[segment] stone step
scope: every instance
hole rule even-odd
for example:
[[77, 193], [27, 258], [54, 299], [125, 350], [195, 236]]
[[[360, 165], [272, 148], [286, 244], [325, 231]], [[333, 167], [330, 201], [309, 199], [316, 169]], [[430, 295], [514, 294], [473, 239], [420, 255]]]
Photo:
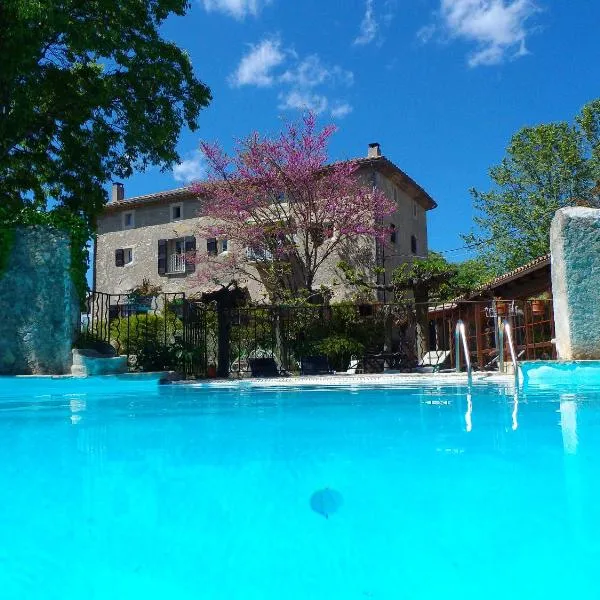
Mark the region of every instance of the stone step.
[[127, 372], [127, 356], [104, 356], [92, 350], [72, 349], [73, 360], [71, 370], [72, 375], [80, 376], [95, 375], [120, 374]]

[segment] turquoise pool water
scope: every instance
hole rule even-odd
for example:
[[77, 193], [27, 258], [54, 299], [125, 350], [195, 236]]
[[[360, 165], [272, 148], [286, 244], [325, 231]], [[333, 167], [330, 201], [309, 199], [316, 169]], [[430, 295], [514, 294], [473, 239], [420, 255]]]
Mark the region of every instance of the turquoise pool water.
[[[598, 598], [599, 517], [600, 386], [527, 387], [516, 399], [510, 384], [475, 384], [471, 390], [455, 383], [371, 388], [200, 388], [142, 383], [127, 385], [104, 377], [83, 382], [0, 380], [0, 599], [26, 599], [278, 599]], [[324, 491], [335, 492], [333, 504], [317, 495]]]

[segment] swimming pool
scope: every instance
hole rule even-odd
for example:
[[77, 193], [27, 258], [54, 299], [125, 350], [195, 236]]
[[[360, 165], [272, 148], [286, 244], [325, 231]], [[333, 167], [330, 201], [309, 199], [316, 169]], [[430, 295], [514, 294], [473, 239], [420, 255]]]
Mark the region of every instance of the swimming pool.
[[[600, 387], [527, 387], [517, 395], [511, 381], [477, 382], [470, 388], [455, 380], [416, 380], [407, 385], [282, 387], [158, 385], [148, 380], [126, 385], [112, 378], [92, 378], [79, 383], [68, 380], [0, 380], [0, 593], [1, 599], [253, 599], [544, 598], [597, 598], [597, 562], [600, 557], [599, 514]], [[337, 493], [331, 504], [315, 501], [315, 493]]]

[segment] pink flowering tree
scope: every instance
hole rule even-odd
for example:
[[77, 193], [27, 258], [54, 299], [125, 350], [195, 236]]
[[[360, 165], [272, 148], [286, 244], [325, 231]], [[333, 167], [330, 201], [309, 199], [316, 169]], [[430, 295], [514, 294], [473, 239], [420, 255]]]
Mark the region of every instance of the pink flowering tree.
[[383, 218], [395, 211], [395, 205], [380, 191], [359, 177], [359, 164], [355, 161], [327, 164], [327, 144], [335, 129], [332, 125], [318, 130], [313, 114], [309, 114], [298, 122], [290, 124], [275, 138], [263, 137], [256, 133], [237, 143], [233, 154], [229, 155], [217, 144], [201, 143], [201, 149], [209, 166], [209, 176], [205, 183], [197, 184], [196, 191], [203, 199], [202, 224], [198, 235], [207, 239], [223, 240], [227, 240], [227, 252], [197, 252], [198, 274], [201, 279], [222, 285], [250, 279], [261, 281], [273, 301], [294, 294], [305, 294], [309, 296], [317, 291], [317, 275], [325, 263], [335, 261], [349, 247], [367, 246], [386, 234]]

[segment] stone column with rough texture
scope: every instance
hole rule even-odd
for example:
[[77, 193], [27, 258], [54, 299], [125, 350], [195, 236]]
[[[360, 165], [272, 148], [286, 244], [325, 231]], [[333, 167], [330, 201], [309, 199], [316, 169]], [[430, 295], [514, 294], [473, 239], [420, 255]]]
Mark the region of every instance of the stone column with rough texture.
[[70, 274], [70, 246], [68, 236], [54, 229], [36, 226], [17, 229], [5, 269], [0, 278], [0, 374], [61, 374], [70, 372], [72, 358], [71, 350], [80, 320], [79, 305]]
[[552, 222], [550, 237], [552, 258], [552, 286], [557, 352], [560, 360], [573, 360], [600, 359], [600, 210], [588, 208], [575, 207], [561, 209], [557, 212]]

